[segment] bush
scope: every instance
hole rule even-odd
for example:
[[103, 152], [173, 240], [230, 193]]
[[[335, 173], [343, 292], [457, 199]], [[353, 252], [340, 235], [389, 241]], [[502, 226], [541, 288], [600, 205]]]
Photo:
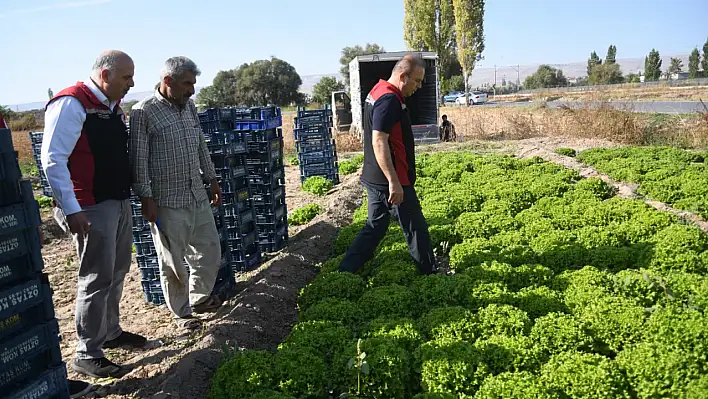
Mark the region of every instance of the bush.
[[351, 174], [355, 172], [362, 166], [364, 159], [364, 155], [356, 155], [350, 159], [339, 162], [339, 171], [340, 175], [346, 175]]
[[288, 158], [288, 164], [292, 166], [296, 166], [299, 165], [299, 160], [297, 156], [293, 156]]
[[576, 150], [569, 148], [561, 147], [563, 148], [558, 148], [554, 151], [558, 154], [569, 157], [575, 157], [577, 154]]
[[273, 353], [267, 351], [247, 350], [249, 351], [239, 352], [234, 356], [227, 359], [219, 365], [211, 381], [210, 390], [208, 394], [208, 399], [226, 399], [234, 397], [248, 397], [262, 390], [274, 387], [276, 383], [276, 376], [274, 372], [275, 363]]
[[302, 186], [302, 190], [318, 196], [324, 196], [332, 189], [333, 185], [332, 181], [325, 178], [321, 176], [312, 176], [305, 180]]
[[320, 205], [316, 203], [310, 203], [294, 210], [290, 217], [288, 219], [288, 224], [295, 226], [307, 224], [319, 214], [323, 211]]

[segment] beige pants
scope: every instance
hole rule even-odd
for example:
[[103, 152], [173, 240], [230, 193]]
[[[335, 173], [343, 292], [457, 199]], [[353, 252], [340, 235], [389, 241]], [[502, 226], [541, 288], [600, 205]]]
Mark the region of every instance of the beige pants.
[[[151, 222], [151, 230], [158, 258], [161, 277], [161, 283], [167, 307], [175, 316], [180, 318], [191, 315], [191, 307], [207, 300], [212, 292], [221, 261], [221, 249], [218, 235], [210, 204], [204, 203], [183, 208], [158, 207], [159, 228]], [[183, 260], [187, 261], [189, 268], [188, 272]]]

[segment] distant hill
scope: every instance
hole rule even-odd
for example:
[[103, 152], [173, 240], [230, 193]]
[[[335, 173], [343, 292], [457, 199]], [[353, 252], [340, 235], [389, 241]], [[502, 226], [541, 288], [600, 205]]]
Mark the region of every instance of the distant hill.
[[[577, 78], [586, 76], [587, 60], [561, 64], [547, 64], [553, 67], [561, 69], [567, 78]], [[471, 86], [476, 87], [486, 83], [490, 85], [494, 83], [494, 68], [479, 68], [474, 70], [470, 82]], [[643, 72], [644, 68], [644, 57], [640, 58], [620, 58], [616, 60], [624, 74]], [[301, 76], [302, 84], [299, 90], [304, 93], [311, 94], [314, 86], [323, 77], [328, 76], [342, 80], [341, 74], [337, 73], [306, 75]], [[517, 78], [517, 71], [510, 66], [496, 68], [497, 85], [501, 85], [503, 77], [508, 82], [515, 82]], [[9, 105], [10, 108], [16, 111], [24, 111], [43, 108], [46, 102], [33, 102], [31, 103]], [[518, 76], [521, 84], [527, 76], [536, 72], [540, 64], [520, 65]], [[662, 57], [662, 69], [665, 70], [670, 64], [670, 57], [677, 57], [682, 59], [685, 71], [687, 69], [689, 53], [681, 53], [683, 54], [667, 55]], [[151, 91], [141, 91], [139, 92], [131, 92], [126, 96], [125, 101], [141, 100], [153, 92]], [[196, 87], [197, 94], [201, 87]]]

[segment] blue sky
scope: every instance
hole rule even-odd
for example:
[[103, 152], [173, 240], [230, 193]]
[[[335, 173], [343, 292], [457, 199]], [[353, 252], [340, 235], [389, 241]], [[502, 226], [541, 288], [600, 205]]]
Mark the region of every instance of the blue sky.
[[[311, 0], [203, 0], [199, 1], [179, 0], [1, 0], [0, 5], [0, 34], [4, 38], [0, 66], [0, 104], [14, 104], [44, 100], [49, 86], [55, 91], [87, 77], [94, 59], [104, 49], [115, 48], [127, 51], [136, 61], [136, 91], [150, 90], [157, 80], [162, 63], [170, 56], [185, 55], [196, 61], [203, 73], [198, 82], [200, 86], [208, 85], [219, 70], [232, 68], [244, 63], [275, 56], [290, 62], [301, 75], [338, 72], [341, 47], [375, 41], [390, 51], [403, 50], [403, 0], [359, 0], [355, 1]], [[481, 66], [584, 61], [593, 49], [603, 58], [609, 44], [617, 45], [618, 58], [644, 57], [653, 46], [663, 55], [690, 52], [694, 46], [701, 46], [708, 37], [708, 27], [705, 23], [708, 7], [707, 0], [564, 0], [487, 0], [485, 20], [486, 48]]]

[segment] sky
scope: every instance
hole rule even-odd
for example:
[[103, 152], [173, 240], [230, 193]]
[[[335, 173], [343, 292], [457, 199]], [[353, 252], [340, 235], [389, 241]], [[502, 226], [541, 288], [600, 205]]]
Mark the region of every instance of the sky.
[[[208, 85], [219, 70], [232, 69], [242, 64], [275, 56], [292, 64], [300, 75], [334, 73], [339, 71], [339, 58], [343, 47], [375, 41], [389, 51], [405, 50], [403, 38], [403, 0], [231, 0], [0, 0], [0, 35], [4, 38], [0, 63], [0, 104], [7, 105], [46, 100], [48, 87], [55, 92], [89, 76], [94, 59], [105, 49], [114, 48], [127, 52], [136, 62], [135, 92], [151, 90], [158, 79], [162, 63], [171, 56], [184, 55], [194, 60], [202, 71], [197, 86]], [[617, 58], [643, 57], [654, 47], [663, 55], [686, 53], [708, 40], [707, 0], [510, 0], [486, 0], [484, 25], [486, 40], [485, 58], [478, 66], [576, 62], [586, 60], [593, 49], [603, 58], [610, 43], [617, 47]]]

